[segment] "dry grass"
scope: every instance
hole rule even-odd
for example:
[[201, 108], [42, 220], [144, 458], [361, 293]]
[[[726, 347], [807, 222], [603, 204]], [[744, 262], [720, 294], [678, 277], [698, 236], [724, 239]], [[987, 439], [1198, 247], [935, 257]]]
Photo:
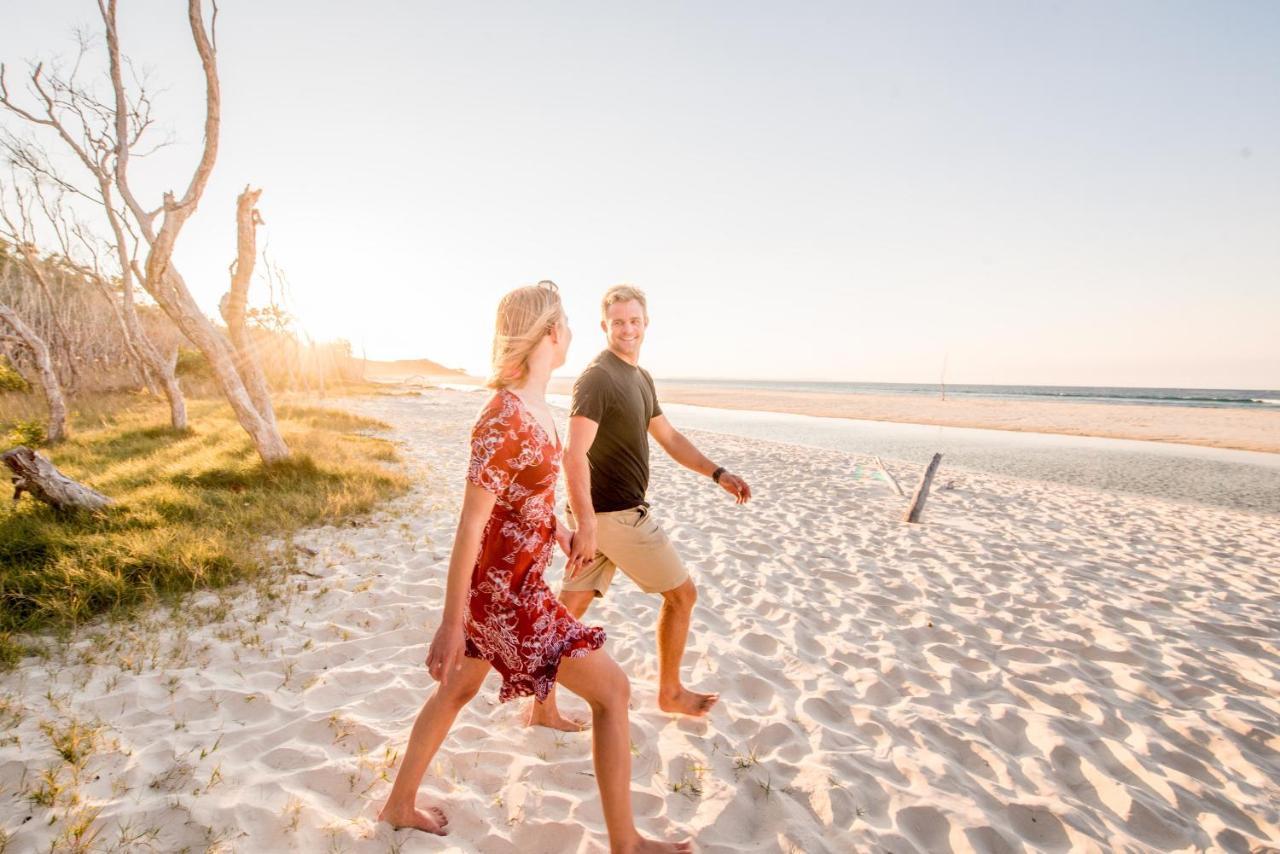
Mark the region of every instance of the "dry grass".
[[[117, 499], [118, 504], [103, 515], [60, 515], [29, 498], [0, 510], [0, 667], [13, 665], [24, 648], [20, 633], [46, 628], [65, 630], [99, 613], [121, 614], [143, 604], [197, 588], [222, 585], [253, 576], [265, 563], [264, 537], [281, 537], [300, 527], [337, 521], [360, 514], [408, 488], [407, 478], [386, 465], [398, 459], [392, 443], [364, 434], [388, 425], [332, 409], [286, 401], [278, 407], [278, 420], [294, 457], [281, 464], [263, 466], [226, 405], [214, 400], [188, 399], [191, 429], [179, 435], [168, 426], [167, 407], [160, 401], [131, 394], [106, 394], [76, 401], [71, 439], [46, 452], [62, 471]], [[6, 406], [0, 418], [0, 438], [26, 414]]]

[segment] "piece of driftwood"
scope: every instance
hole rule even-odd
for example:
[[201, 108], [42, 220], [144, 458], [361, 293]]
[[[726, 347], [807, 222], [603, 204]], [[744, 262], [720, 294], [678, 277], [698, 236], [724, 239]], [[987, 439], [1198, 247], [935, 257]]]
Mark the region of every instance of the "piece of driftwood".
[[935, 453], [927, 467], [916, 489], [910, 504], [903, 518], [907, 523], [917, 523], [920, 519], [931, 483], [939, 466], [942, 457], [942, 453]]
[[82, 509], [97, 512], [114, 503], [112, 499], [63, 475], [49, 460], [24, 446], [19, 446], [0, 455], [0, 460], [11, 470], [14, 489], [13, 501], [19, 500], [23, 492], [28, 492], [35, 498], [59, 510]]
[[905, 497], [905, 494], [892, 474], [883, 463], [879, 456], [874, 456], [873, 458], [877, 466], [888, 479], [895, 490], [900, 497]]

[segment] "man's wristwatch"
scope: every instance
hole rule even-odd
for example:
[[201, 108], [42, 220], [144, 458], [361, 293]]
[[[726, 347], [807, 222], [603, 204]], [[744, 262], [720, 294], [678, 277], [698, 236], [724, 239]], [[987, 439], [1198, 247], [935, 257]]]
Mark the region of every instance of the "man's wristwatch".
[[723, 466], [719, 467], [712, 473], [711, 477], [714, 482], [718, 484], [722, 476], [726, 471], [726, 470]]

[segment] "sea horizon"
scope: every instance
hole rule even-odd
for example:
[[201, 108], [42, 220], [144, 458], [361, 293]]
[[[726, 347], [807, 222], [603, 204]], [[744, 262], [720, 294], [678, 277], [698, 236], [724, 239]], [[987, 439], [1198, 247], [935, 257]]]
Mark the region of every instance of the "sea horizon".
[[888, 394], [935, 397], [948, 396], [996, 399], [1062, 400], [1139, 405], [1189, 406], [1209, 408], [1280, 408], [1280, 390], [1272, 389], [1164, 387], [1146, 386], [1090, 386], [1015, 384], [952, 384], [852, 381], [735, 379], [698, 377], [656, 377], [659, 383], [780, 391], [790, 391], [833, 394]]

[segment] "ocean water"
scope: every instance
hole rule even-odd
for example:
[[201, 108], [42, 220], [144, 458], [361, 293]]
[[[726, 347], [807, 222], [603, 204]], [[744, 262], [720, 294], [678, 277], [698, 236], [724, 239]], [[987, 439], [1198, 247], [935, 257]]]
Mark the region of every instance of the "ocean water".
[[[1197, 389], [1161, 388], [991, 385], [945, 385], [945, 394], [949, 397], [963, 398], [970, 397], [1003, 399], [1054, 400], [1132, 404], [1187, 406], [1218, 408], [1272, 408], [1280, 410], [1280, 391], [1257, 389]], [[894, 394], [939, 397], [944, 391], [939, 384], [879, 383], [688, 379], [670, 378], [665, 380], [673, 384], [837, 394]]]
[[[848, 419], [665, 403], [662, 410], [677, 428], [712, 431], [795, 445], [800, 454], [806, 446], [912, 462], [925, 466], [935, 452], [942, 452], [941, 480], [949, 470], [969, 470], [999, 475], [1271, 515], [1280, 515], [1280, 454], [1159, 442]], [[547, 401], [557, 408], [563, 431], [570, 397], [551, 393]], [[488, 390], [460, 385], [456, 389], [487, 394]], [[757, 493], [768, 485], [752, 484]], [[734, 467], [733, 460], [723, 460], [724, 465]], [[749, 470], [740, 472], [750, 480]]]
[[[943, 452], [941, 479], [948, 470], [965, 469], [1000, 475], [1267, 514], [1280, 514], [1280, 454], [1275, 454], [1169, 443], [820, 417], [663, 403], [664, 412], [676, 427], [714, 431], [797, 445], [818, 447], [926, 464], [934, 452]], [[720, 461], [732, 468], [732, 461]]]

